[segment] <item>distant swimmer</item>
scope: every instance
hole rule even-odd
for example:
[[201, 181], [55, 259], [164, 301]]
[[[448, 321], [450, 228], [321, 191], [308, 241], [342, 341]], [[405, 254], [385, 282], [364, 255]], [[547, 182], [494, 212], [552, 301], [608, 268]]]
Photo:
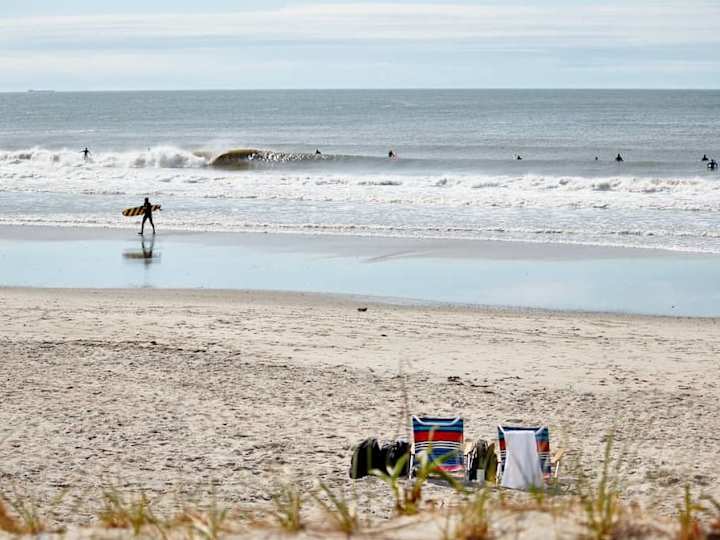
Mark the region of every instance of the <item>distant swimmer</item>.
[[318, 149], [315, 150], [315, 155], [322, 155], [321, 151]]
[[515, 159], [517, 160], [521, 160], [523, 159], [521, 155], [517, 155]]
[[89, 156], [90, 152], [88, 148], [86, 146], [82, 152], [81, 152], [84, 156], [84, 160], [87, 160]]
[[388, 153], [388, 158], [391, 159], [397, 159], [397, 154], [391, 148]]
[[594, 160], [597, 161], [599, 160], [598, 156], [595, 156]]
[[709, 159], [705, 153], [701, 159], [702, 162], [706, 162], [710, 160]]
[[718, 164], [716, 160], [714, 159], [712, 159], [707, 165], [708, 169], [712, 170], [716, 170], [718, 168]]
[[620, 153], [618, 153], [615, 159], [616, 162], [623, 162], [624, 160]]
[[143, 208], [143, 217], [141, 227], [141, 231], [137, 234], [142, 235], [144, 234], [144, 226], [146, 221], [149, 220], [153, 230], [153, 234], [155, 234], [155, 229], [152, 217], [152, 213], [153, 205], [150, 203], [149, 198], [146, 197], [144, 201]]

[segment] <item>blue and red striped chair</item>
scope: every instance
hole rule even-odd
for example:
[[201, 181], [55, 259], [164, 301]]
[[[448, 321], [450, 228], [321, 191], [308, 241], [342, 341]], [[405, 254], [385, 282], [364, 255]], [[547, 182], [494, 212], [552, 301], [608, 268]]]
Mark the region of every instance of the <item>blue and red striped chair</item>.
[[505, 433], [509, 431], [531, 431], [535, 433], [535, 438], [537, 446], [537, 451], [540, 462], [540, 467], [546, 481], [553, 479], [558, 477], [560, 462], [565, 450], [561, 450], [553, 456], [550, 451], [550, 441], [549, 430], [548, 426], [532, 427], [506, 426], [498, 425], [498, 445], [500, 453], [498, 481], [499, 483], [504, 469], [507, 456], [507, 450], [505, 437]]
[[412, 456], [411, 475], [417, 466], [421, 454], [425, 453], [430, 463], [436, 462], [435, 469], [453, 477], [460, 479], [465, 479], [464, 446], [464, 423], [461, 417], [448, 418], [438, 417], [424, 417], [412, 416], [412, 421], [414, 445], [414, 450]]

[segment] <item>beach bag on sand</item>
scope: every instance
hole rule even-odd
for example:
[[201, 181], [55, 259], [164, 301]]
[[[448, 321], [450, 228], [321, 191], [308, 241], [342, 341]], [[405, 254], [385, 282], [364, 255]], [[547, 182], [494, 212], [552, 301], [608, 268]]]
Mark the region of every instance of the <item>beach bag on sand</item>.
[[410, 462], [409, 457], [411, 448], [409, 443], [404, 440], [397, 440], [383, 444], [381, 451], [385, 465], [386, 471], [394, 469], [397, 463], [405, 456], [407, 457], [400, 473], [400, 476], [407, 476], [409, 473]]
[[488, 444], [484, 439], [479, 439], [473, 446], [466, 458], [468, 469], [468, 480], [473, 481], [486, 482], [494, 484], [496, 481], [497, 459], [494, 443]]
[[484, 470], [485, 468], [485, 481], [492, 484], [495, 484], [497, 480], [497, 471], [498, 463], [495, 443], [491, 443], [488, 447], [486, 455]]
[[351, 465], [349, 473], [350, 478], [355, 479], [362, 478], [368, 475], [373, 468], [383, 467], [384, 459], [377, 438], [369, 438], [362, 441], [358, 444], [354, 448], [351, 460]]
[[487, 442], [480, 438], [473, 446], [466, 458], [467, 468], [467, 479], [470, 481], [477, 481], [478, 471], [483, 471], [481, 480], [484, 480], [484, 473], [487, 456], [488, 448]]

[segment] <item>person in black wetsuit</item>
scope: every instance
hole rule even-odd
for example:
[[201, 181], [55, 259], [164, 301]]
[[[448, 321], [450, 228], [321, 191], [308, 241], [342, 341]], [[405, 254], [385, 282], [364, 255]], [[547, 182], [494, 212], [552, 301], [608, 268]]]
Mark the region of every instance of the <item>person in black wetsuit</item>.
[[316, 155], [318, 156], [323, 154], [321, 152], [319, 149], [316, 149], [315, 154]]
[[624, 160], [620, 153], [618, 153], [615, 159], [616, 162], [623, 162]]
[[137, 234], [142, 235], [144, 234], [144, 226], [146, 221], [149, 220], [153, 230], [153, 234], [155, 234], [155, 228], [152, 217], [152, 211], [153, 205], [149, 202], [149, 198], [146, 197], [144, 201], [143, 208], [144, 212], [141, 227], [141, 231]]
[[81, 153], [83, 154], [84, 158], [84, 160], [87, 160], [89, 156], [90, 152], [88, 148], [86, 146], [83, 151]]
[[709, 159], [705, 153], [701, 159], [702, 162], [706, 162], [710, 160]]
[[388, 158], [391, 159], [396, 159], [397, 157], [396, 153], [391, 148], [388, 153]]
[[718, 164], [716, 160], [715, 162], [715, 159], [711, 159], [707, 166], [709, 170], [714, 170], [718, 168]]

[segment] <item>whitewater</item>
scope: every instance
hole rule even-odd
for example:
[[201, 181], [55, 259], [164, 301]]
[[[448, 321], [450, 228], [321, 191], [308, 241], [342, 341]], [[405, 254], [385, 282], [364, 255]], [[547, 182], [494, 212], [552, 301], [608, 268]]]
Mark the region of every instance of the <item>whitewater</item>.
[[[164, 206], [157, 220], [159, 228], [194, 231], [260, 231], [289, 233], [374, 235], [431, 238], [464, 238], [637, 247], [720, 253], [720, 175], [698, 160], [702, 153], [713, 153], [709, 140], [717, 144], [718, 128], [701, 113], [720, 104], [718, 93], [637, 94], [577, 93], [545, 94], [542, 104], [523, 93], [399, 92], [253, 94], [255, 106], [244, 109], [248, 93], [148, 93], [142, 101], [137, 94], [83, 94], [96, 102], [94, 117], [81, 114], [76, 95], [0, 95], [0, 113], [7, 113], [0, 129], [0, 224], [38, 224], [54, 226], [137, 227], [136, 220], [121, 217], [122, 208], [139, 205], [145, 196]], [[230, 164], [219, 165], [218, 155], [240, 148], [259, 149]], [[218, 102], [238, 114], [229, 119], [214, 109]], [[65, 125], [57, 122], [58, 111], [76, 113]], [[203, 98], [212, 103], [211, 111], [192, 110]], [[22, 108], [36, 112], [31, 122], [23, 121]], [[613, 161], [616, 151], [624, 153], [625, 163]], [[84, 161], [80, 149], [90, 147], [90, 159]], [[335, 105], [328, 111], [317, 104], [330, 101]], [[390, 104], [383, 114], [378, 113], [379, 104]], [[390, 147], [400, 159], [387, 159]], [[147, 109], [131, 110], [142, 102]]]

